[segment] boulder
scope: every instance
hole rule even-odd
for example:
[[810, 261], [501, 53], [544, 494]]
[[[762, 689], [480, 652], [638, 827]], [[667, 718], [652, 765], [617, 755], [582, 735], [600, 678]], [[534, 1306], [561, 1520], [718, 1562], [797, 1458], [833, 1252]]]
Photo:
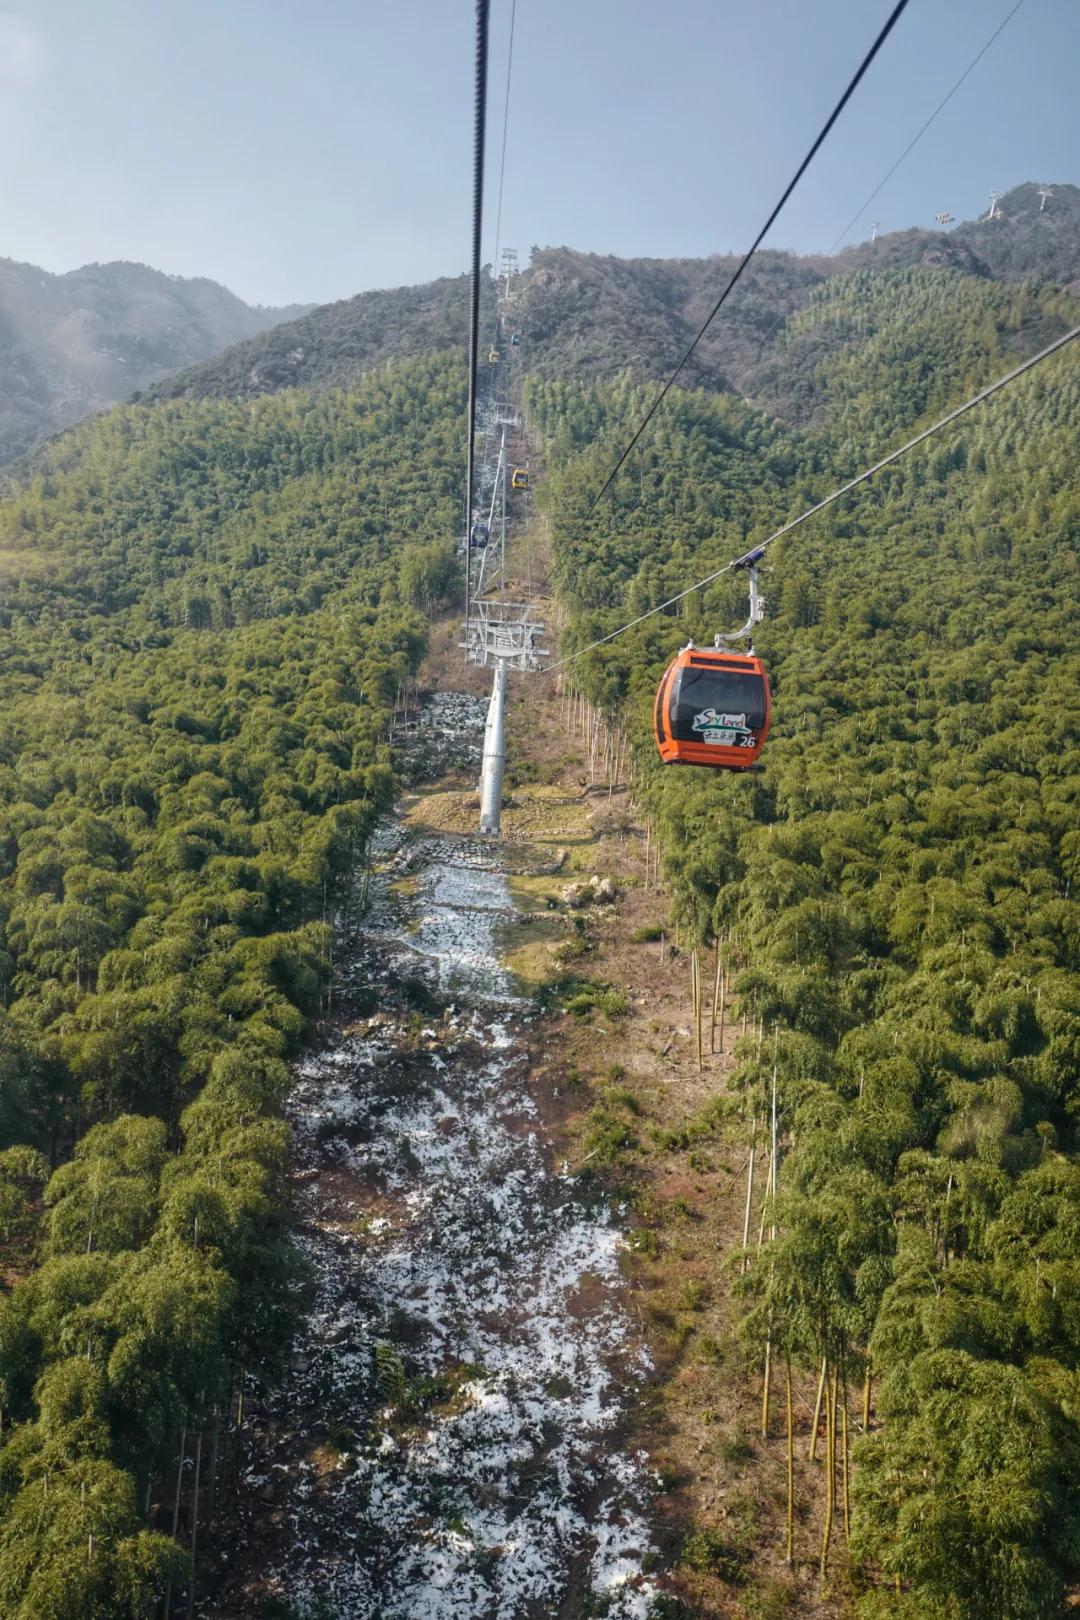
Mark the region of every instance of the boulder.
[[561, 897], [564, 904], [573, 909], [578, 909], [590, 903], [593, 898], [593, 892], [587, 883], [575, 882], [564, 887], [561, 893]]

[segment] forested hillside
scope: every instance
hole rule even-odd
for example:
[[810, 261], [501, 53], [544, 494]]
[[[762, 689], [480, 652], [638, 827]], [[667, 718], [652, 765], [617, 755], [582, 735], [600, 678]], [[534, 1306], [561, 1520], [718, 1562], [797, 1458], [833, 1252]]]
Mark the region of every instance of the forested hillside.
[[[368, 292], [324, 307], [246, 343], [238, 344], [214, 361], [183, 372], [157, 385], [147, 393], [148, 400], [255, 397], [287, 388], [315, 390], [353, 385], [375, 368], [432, 351], [464, 348], [468, 326], [468, 277], [445, 278], [420, 286]], [[482, 286], [484, 315], [493, 321], [494, 296], [486, 277]]]
[[87, 414], [116, 402], [173, 371], [208, 359], [229, 345], [303, 313], [302, 305], [279, 309], [251, 307], [222, 286], [208, 279], [171, 276], [144, 265], [120, 262], [87, 265], [57, 276], [37, 266], [0, 259], [0, 467]]
[[[285, 1217], [287, 1063], [326, 1001], [335, 912], [395, 791], [388, 737], [397, 692], [423, 653], [429, 613], [457, 587], [465, 375], [465, 283], [451, 281], [343, 302], [260, 337], [55, 440], [24, 468], [0, 510], [0, 1611], [21, 1620], [154, 1615], [186, 1563], [171, 1534], [189, 1447], [224, 1467], [223, 1420], [285, 1355], [297, 1268]], [[659, 842], [672, 914], [688, 939], [718, 943], [742, 1004], [776, 1042], [782, 1162], [775, 1235], [739, 1286], [748, 1362], [822, 1375], [834, 1448], [838, 1391], [862, 1383], [876, 1421], [854, 1446], [850, 1528], [861, 1620], [1047, 1620], [1080, 1578], [1078, 1383], [1080, 951], [1072, 884], [1080, 872], [1078, 363], [1074, 346], [769, 554], [769, 615], [758, 642], [774, 675], [775, 720], [761, 772], [738, 778], [660, 768], [649, 737], [652, 692], [671, 652], [743, 618], [742, 584], [729, 577], [570, 666], [569, 681], [636, 741], [638, 802]], [[996, 223], [880, 239], [833, 261], [764, 254], [681, 391], [675, 390], [597, 510], [589, 503], [665, 368], [722, 284], [726, 262], [627, 264], [553, 249], [538, 253], [517, 298], [525, 413], [542, 449], [534, 482], [551, 543], [567, 653], [721, 565], [977, 387], [1077, 323], [1074, 192], [1063, 186], [1044, 217], [1021, 187]], [[746, 1043], [731, 1081], [744, 1126], [763, 1115], [771, 1062]]]
[[[740, 999], [768, 1035], [763, 1057], [749, 1040], [734, 1078], [746, 1129], [766, 1115], [775, 1040], [782, 1158], [775, 1238], [749, 1266], [742, 1329], [750, 1363], [822, 1373], [831, 1442], [849, 1390], [864, 1384], [877, 1421], [855, 1445], [850, 1497], [858, 1614], [964, 1620], [1047, 1620], [1080, 1578], [1078, 1367], [1080, 940], [1072, 891], [1080, 848], [1080, 496], [1074, 466], [1080, 422], [1080, 367], [1071, 348], [770, 554], [769, 615], [756, 642], [772, 670], [776, 709], [763, 772], [744, 776], [660, 767], [649, 734], [651, 698], [667, 658], [691, 636], [702, 642], [744, 617], [744, 575], [726, 579], [570, 665], [565, 677], [636, 738], [640, 799], [658, 837], [673, 914], [692, 941], [719, 942]], [[649, 395], [629, 383], [597, 390], [534, 380], [526, 404], [556, 470], [544, 488], [571, 651], [737, 555], [889, 446], [1080, 318], [1078, 302], [1055, 290], [1008, 286], [925, 267], [851, 274], [822, 285], [784, 333], [771, 376], [805, 426], [795, 434], [745, 405], [692, 393], [673, 398], [594, 514], [587, 507]]]
[[0, 1609], [22, 1619], [156, 1614], [166, 1576], [184, 1571], [165, 1505], [193, 1432], [216, 1436], [249, 1376], [272, 1368], [286, 1347], [296, 1270], [283, 1213], [285, 1064], [327, 991], [332, 909], [354, 880], [370, 830], [394, 790], [386, 732], [397, 691], [425, 645], [424, 608], [450, 588], [465, 374], [456, 360], [403, 366], [346, 395], [124, 408], [60, 440], [0, 511], [0, 981], [0, 1220], [6, 1289], [0, 1301]]

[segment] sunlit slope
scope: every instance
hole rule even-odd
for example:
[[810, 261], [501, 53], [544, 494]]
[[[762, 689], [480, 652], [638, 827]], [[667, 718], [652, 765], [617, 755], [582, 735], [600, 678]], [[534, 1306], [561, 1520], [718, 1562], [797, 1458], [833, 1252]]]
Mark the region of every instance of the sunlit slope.
[[7, 605], [30, 612], [36, 588], [32, 577], [22, 582], [21, 553], [33, 556], [36, 571], [47, 565], [68, 611], [101, 615], [131, 608], [141, 628], [188, 624], [201, 629], [305, 610], [348, 583], [355, 570], [409, 541], [448, 540], [455, 526], [465, 368], [447, 357], [386, 371], [350, 393], [276, 395], [248, 404], [208, 401], [125, 407], [82, 425], [51, 445], [25, 474], [16, 496], [0, 505], [0, 551], [6, 555]]
[[[860, 1614], [1033, 1619], [1059, 1611], [1065, 1583], [1076, 1579], [1079, 1431], [1074, 1400], [1079, 1182], [1080, 937], [1073, 891], [1080, 872], [1080, 495], [1074, 451], [1080, 435], [1080, 355], [1070, 348], [770, 554], [769, 616], [756, 642], [773, 671], [776, 705], [762, 773], [745, 777], [660, 767], [648, 738], [651, 698], [665, 661], [679, 645], [740, 622], [739, 584], [726, 580], [570, 666], [565, 675], [611, 715], [628, 717], [646, 774], [638, 792], [659, 840], [673, 908], [689, 938], [724, 940], [739, 997], [777, 1038], [783, 1168], [777, 1239], [751, 1271], [744, 1327], [752, 1360], [787, 1354], [812, 1377], [824, 1359], [852, 1382], [872, 1377], [876, 1426], [854, 1449], [853, 1547], [872, 1580]], [[1076, 305], [1058, 294], [976, 285], [917, 269], [881, 284], [858, 275], [824, 290], [798, 320], [789, 343], [807, 369], [807, 427], [794, 438], [721, 402], [682, 399], [655, 424], [607, 503], [586, 511], [640, 400], [533, 389], [533, 411], [560, 469], [551, 482], [556, 577], [571, 618], [568, 651], [704, 575], [1077, 318]], [[749, 1048], [732, 1083], [761, 1120], [770, 1074]]]

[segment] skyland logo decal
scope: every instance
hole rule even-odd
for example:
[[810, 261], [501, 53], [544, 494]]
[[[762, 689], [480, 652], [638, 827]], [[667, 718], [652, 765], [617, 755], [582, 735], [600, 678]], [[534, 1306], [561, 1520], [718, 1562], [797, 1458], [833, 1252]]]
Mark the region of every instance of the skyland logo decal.
[[694, 716], [692, 727], [695, 732], [701, 733], [701, 740], [708, 744], [733, 747], [754, 747], [755, 737], [748, 727], [746, 714], [719, 713], [711, 707]]

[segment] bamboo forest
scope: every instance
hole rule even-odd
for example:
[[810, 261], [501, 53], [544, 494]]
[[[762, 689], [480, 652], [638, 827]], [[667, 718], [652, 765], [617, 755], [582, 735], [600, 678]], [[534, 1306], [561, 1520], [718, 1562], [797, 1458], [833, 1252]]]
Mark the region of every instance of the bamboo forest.
[[[0, 488], [0, 1618], [29, 1620], [1064, 1620], [1080, 1601], [1080, 724], [1080, 189], [1023, 183], [967, 223], [870, 232], [842, 251], [643, 259], [548, 247], [482, 264], [477, 197], [473, 273], [321, 305], [244, 306], [223, 289], [130, 266], [132, 384], [124, 400], [54, 376], [0, 425], [20, 448]], [[155, 363], [147, 310], [167, 294], [168, 363]], [[98, 264], [62, 296], [98, 296], [119, 277]]]

